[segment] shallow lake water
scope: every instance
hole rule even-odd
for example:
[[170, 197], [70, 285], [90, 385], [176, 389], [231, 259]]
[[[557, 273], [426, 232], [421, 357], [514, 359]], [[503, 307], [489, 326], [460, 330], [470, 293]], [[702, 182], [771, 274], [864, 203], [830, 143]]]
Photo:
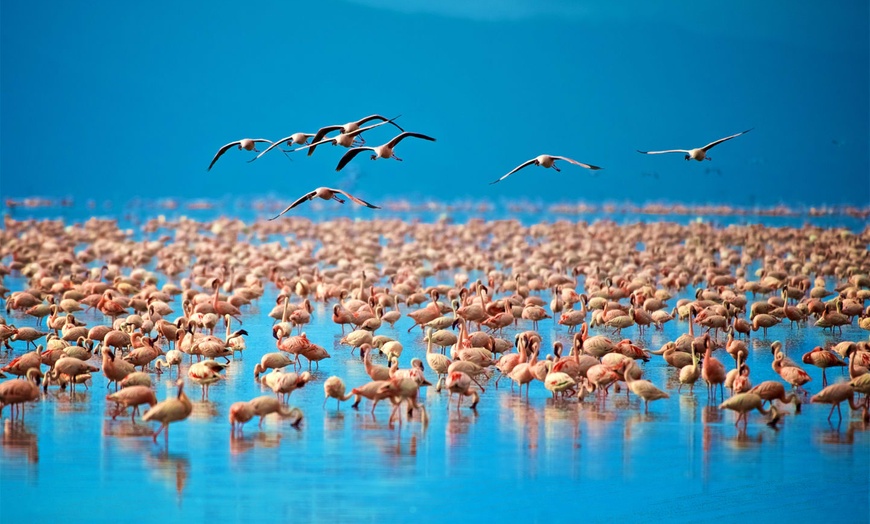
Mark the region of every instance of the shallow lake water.
[[[321, 362], [312, 382], [292, 394], [289, 404], [302, 409], [305, 417], [298, 430], [282, 419], [268, 417], [260, 431], [255, 419], [246, 425], [243, 438], [232, 437], [227, 416], [230, 403], [272, 393], [253, 379], [253, 368], [263, 353], [276, 351], [268, 313], [275, 304], [277, 289], [270, 285], [262, 298], [243, 311], [248, 349], [229, 364], [225, 380], [211, 386], [209, 402], [200, 401], [200, 387], [188, 380], [185, 390], [195, 403], [190, 419], [171, 425], [168, 446], [149, 437], [158, 426], [121, 416], [112, 421], [105, 378], [98, 372], [88, 390], [79, 387], [75, 396], [52, 387], [40, 401], [27, 406], [24, 422], [6, 422], [0, 452], [0, 516], [4, 522], [47, 521], [155, 521], [159, 519], [202, 521], [295, 521], [377, 522], [409, 519], [415, 522], [512, 520], [562, 522], [634, 519], [675, 521], [728, 520], [820, 522], [824, 519], [867, 523], [870, 513], [870, 426], [844, 406], [842, 420], [827, 421], [829, 406], [804, 403], [801, 414], [789, 414], [777, 430], [768, 427], [764, 416], [751, 412], [746, 432], [734, 426], [735, 413], [718, 409], [699, 380], [694, 393], [677, 393], [676, 371], [655, 355], [644, 367], [644, 377], [670, 393], [671, 398], [651, 403], [648, 414], [635, 396], [612, 392], [603, 406], [591, 398], [554, 401], [540, 382], [533, 383], [528, 399], [512, 390], [509, 380], [489, 380], [475, 412], [429, 387], [420, 391], [429, 421], [418, 417], [390, 425], [388, 401], [371, 414], [365, 399], [358, 410], [331, 400], [323, 407], [323, 379], [338, 374], [350, 388], [369, 381], [357, 352], [339, 343], [341, 332], [331, 320], [331, 304], [316, 303], [306, 336], [329, 351], [332, 357]], [[785, 322], [749, 340], [752, 383], [779, 378], [771, 368], [770, 342], [781, 340], [792, 359], [829, 341], [866, 339], [867, 333], [852, 325], [833, 335], [811, 327], [791, 327]], [[386, 325], [377, 332], [397, 338], [404, 345], [401, 366], [427, 350], [419, 328], [407, 333], [411, 321], [405, 316], [392, 328]], [[688, 330], [687, 322], [674, 321], [639, 336], [635, 326], [622, 334], [654, 350]], [[548, 320], [539, 325], [546, 349], [557, 339], [571, 345], [567, 329]], [[155, 379], [158, 401], [175, 394], [174, 375]], [[813, 394], [821, 389], [821, 369], [803, 365], [813, 380], [806, 388]], [[76, 315], [90, 325], [105, 322], [101, 313]], [[14, 274], [3, 282], [9, 289], [21, 289], [24, 279]], [[830, 381], [846, 380], [843, 368], [827, 370]], [[35, 323], [14, 312], [7, 320], [21, 326]], [[426, 284], [452, 282], [450, 274], [436, 274]], [[506, 339], [529, 326], [520, 324], [504, 331]], [[22, 343], [14, 343], [16, 350], [0, 364], [24, 352]], [[189, 363], [186, 357], [180, 373], [185, 377]], [[860, 227], [854, 220], [837, 225]], [[679, 296], [693, 296], [692, 287]]]

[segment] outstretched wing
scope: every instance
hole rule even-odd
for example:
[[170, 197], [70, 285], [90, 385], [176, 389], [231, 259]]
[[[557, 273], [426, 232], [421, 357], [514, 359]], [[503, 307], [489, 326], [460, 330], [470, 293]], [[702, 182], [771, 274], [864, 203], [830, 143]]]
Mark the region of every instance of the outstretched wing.
[[[312, 145], [320, 141], [324, 138], [327, 133], [334, 131], [343, 129], [343, 125], [333, 125], [327, 126], [321, 128], [317, 131], [312, 139]], [[312, 155], [315, 147], [310, 147], [308, 152], [308, 156]]]
[[361, 152], [365, 150], [369, 150], [374, 151], [374, 148], [370, 147], [356, 147], [348, 150], [342, 157], [337, 164], [336, 171], [340, 171], [345, 165], [357, 155]]
[[267, 153], [272, 149], [292, 139], [292, 135], [287, 137], [286, 137], [274, 142], [267, 148], [261, 152], [253, 159], [251, 161], [258, 159]]
[[356, 197], [350, 194], [345, 191], [338, 189], [329, 189], [336, 193], [340, 193], [344, 195], [349, 199], [358, 204], [374, 209], [380, 209], [380, 207], [372, 204]]
[[527, 166], [528, 166], [534, 163], [536, 159], [530, 159], [512, 170], [498, 179], [490, 183], [490, 185], [494, 184], [503, 180], [512, 174]]
[[401, 115], [388, 119], [383, 116], [375, 114], [376, 115], [371, 115], [357, 121], [357, 124], [361, 126], [367, 122], [374, 120], [380, 120], [385, 123], [389, 123], [393, 125], [403, 132], [405, 130], [393, 121], [401, 116]]
[[387, 143], [388, 147], [393, 148], [402, 140], [407, 137], [413, 137], [431, 141], [436, 141], [436, 139], [432, 137], [418, 133], [412, 132], [402, 132]]
[[677, 153], [682, 153], [687, 154], [691, 151], [687, 150], [676, 149], [674, 150], [652, 151], [646, 151], [636, 150], [640, 153], [645, 154], [654, 154]]
[[705, 152], [715, 146], [721, 143], [739, 136], [746, 133], [750, 131], [755, 128], [751, 128], [744, 131], [712, 142], [702, 148]]
[[229, 149], [234, 146], [238, 146], [241, 142], [240, 139], [239, 141], [235, 141], [227, 144], [221, 147], [216, 154], [208, 167], [207, 171], [211, 169], [218, 159]]
[[270, 221], [278, 218], [290, 210], [304, 202], [314, 197], [316, 190], [314, 190], [304, 195], [295, 201], [277, 215], [269, 219]]
[[560, 156], [552, 156], [552, 158], [558, 160], [562, 160], [582, 167], [587, 169], [594, 170], [598, 170], [603, 169], [600, 167], [583, 163], [566, 157]]

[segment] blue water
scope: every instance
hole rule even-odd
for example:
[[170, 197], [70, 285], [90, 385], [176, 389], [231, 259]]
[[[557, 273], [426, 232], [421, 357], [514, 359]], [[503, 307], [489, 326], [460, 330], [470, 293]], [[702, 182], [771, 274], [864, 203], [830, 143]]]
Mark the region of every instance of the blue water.
[[[870, 511], [870, 435], [857, 413], [829, 423], [827, 406], [804, 404], [802, 414], [787, 416], [778, 432], [767, 427], [759, 413], [751, 413], [746, 433], [734, 427], [734, 414], [713, 408], [700, 381], [693, 394], [676, 394], [675, 375], [658, 356], [645, 365], [645, 377], [671, 393], [670, 399], [653, 402], [647, 415], [636, 398], [613, 393], [602, 408], [590, 397], [584, 402], [554, 402], [540, 383], [533, 383], [528, 401], [512, 391], [506, 379], [497, 390], [490, 379], [476, 412], [448, 402], [446, 393], [425, 388], [421, 396], [430, 418], [426, 425], [417, 419], [390, 426], [388, 403], [382, 403], [372, 417], [366, 400], [356, 412], [346, 402], [338, 410], [333, 399], [323, 408], [323, 380], [330, 375], [342, 376], [349, 388], [369, 381], [358, 356], [339, 344], [340, 330], [330, 321], [331, 305], [317, 304], [305, 332], [312, 341], [326, 347], [333, 357], [322, 362], [313, 382], [292, 394], [290, 404], [301, 408], [306, 416], [298, 431], [282, 420], [268, 418], [260, 432], [254, 420], [245, 427], [244, 438], [231, 438], [227, 416], [229, 404], [271, 392], [253, 381], [252, 370], [262, 354], [275, 350], [268, 313], [274, 304], [277, 290], [270, 284], [265, 295], [244, 313], [248, 350], [227, 369], [227, 379], [211, 387], [209, 402], [201, 402], [199, 387], [187, 380], [186, 391], [196, 404], [189, 420], [171, 425], [168, 447], [149, 438], [156, 427], [108, 415], [105, 379], [97, 373], [89, 390], [71, 397], [52, 388], [41, 401], [28, 406], [24, 424], [7, 425], [0, 450], [0, 517], [5, 522], [65, 520], [146, 522], [159, 520], [392, 522], [407, 518], [417, 522], [493, 520], [566, 522], [634, 519], [677, 521], [729, 520], [816, 522], [834, 517], [843, 522], [867, 522]], [[826, 341], [859, 340], [867, 336], [854, 325], [833, 336], [815, 328], [789, 328], [786, 323], [750, 339], [752, 383], [777, 378], [770, 366], [770, 341], [781, 340], [792, 359]], [[378, 330], [403, 342], [402, 367], [425, 351], [420, 331], [406, 332], [411, 320], [404, 316], [393, 330], [386, 325]], [[673, 321], [662, 332], [627, 330], [623, 334], [653, 350], [687, 330], [687, 323]], [[28, 210], [29, 214], [76, 219], [88, 212], [109, 216], [120, 210]], [[553, 340], [570, 340], [565, 328], [545, 321], [539, 326], [547, 348]], [[159, 401], [174, 394], [174, 379], [164, 375], [155, 382]], [[161, 210], [142, 208], [120, 220], [131, 227]], [[172, 210], [202, 219], [236, 212], [232, 209], [198, 211]], [[821, 371], [804, 365], [813, 378], [808, 390], [820, 390]], [[860, 221], [837, 216], [836, 227], [862, 228]], [[21, 289], [24, 280], [14, 274], [3, 282], [12, 290]], [[103, 322], [102, 314], [76, 315], [90, 325]], [[426, 283], [452, 282], [452, 274], [438, 274]], [[6, 319], [22, 327], [35, 321], [14, 315]], [[541, 214], [518, 216], [526, 224], [542, 219]], [[840, 369], [829, 370], [828, 379], [843, 380]], [[619, 215], [627, 221], [659, 217]], [[373, 215], [346, 211], [341, 211], [364, 220]], [[602, 215], [561, 218], [592, 221]], [[439, 210], [422, 217], [430, 221], [443, 212]], [[510, 327], [504, 336], [511, 339], [518, 328]], [[799, 226], [809, 218], [786, 219]], [[470, 214], [453, 214], [458, 223]], [[13, 357], [25, 351], [18, 342]]]

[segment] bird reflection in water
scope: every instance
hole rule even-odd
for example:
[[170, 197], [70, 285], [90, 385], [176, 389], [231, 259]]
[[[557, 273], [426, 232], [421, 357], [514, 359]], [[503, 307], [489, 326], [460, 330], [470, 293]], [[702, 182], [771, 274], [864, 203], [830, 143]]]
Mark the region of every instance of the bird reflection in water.
[[34, 464], [38, 463], [39, 459], [39, 454], [36, 435], [27, 430], [25, 425], [21, 422], [14, 422], [10, 419], [4, 420], [4, 427], [2, 443], [4, 451], [9, 453], [16, 454], [23, 453], [29, 463]]
[[216, 402], [205, 400], [207, 401], [193, 402], [192, 405], [192, 410], [190, 418], [193, 419], [206, 420], [214, 418], [218, 416], [218, 405]]
[[236, 456], [255, 448], [278, 448], [284, 436], [280, 433], [272, 433], [260, 432], [250, 436], [238, 435], [231, 432], [230, 441], [230, 455]]
[[472, 423], [476, 422], [478, 418], [478, 412], [475, 410], [468, 410], [466, 415], [459, 410], [449, 410], [445, 431], [446, 443], [448, 447], [452, 447], [463, 444], [467, 444], [469, 440], [463, 437], [467, 434]]
[[[827, 444], [845, 444], [850, 445], [854, 443], [856, 432], [866, 431], [870, 425], [861, 419], [860, 421], [851, 421], [847, 422], [839, 421], [835, 426], [832, 422], [829, 429], [820, 429], [815, 432], [815, 440], [820, 443]], [[845, 424], [845, 430], [842, 428]]]
[[102, 434], [107, 437], [128, 438], [150, 437], [153, 433], [150, 426], [129, 421], [125, 419], [121, 420], [115, 420], [107, 419], [103, 421]]
[[324, 417], [324, 431], [327, 432], [344, 430], [345, 426], [345, 414], [339, 410], [334, 412], [328, 412]]
[[190, 474], [190, 466], [188, 457], [171, 454], [164, 450], [156, 454], [148, 454], [146, 460], [146, 464], [155, 473], [157, 477], [166, 481], [174, 484], [177, 496], [177, 500], [180, 507], [184, 488], [186, 487]]
[[[395, 457], [416, 457], [418, 446], [418, 433], [413, 425], [406, 424], [402, 425], [395, 424], [383, 417], [379, 420], [374, 413], [364, 414], [360, 413], [354, 417], [353, 431], [363, 443], [363, 447], [380, 449], [385, 455]], [[426, 426], [421, 423], [419, 433], [421, 437], [425, 437]]]

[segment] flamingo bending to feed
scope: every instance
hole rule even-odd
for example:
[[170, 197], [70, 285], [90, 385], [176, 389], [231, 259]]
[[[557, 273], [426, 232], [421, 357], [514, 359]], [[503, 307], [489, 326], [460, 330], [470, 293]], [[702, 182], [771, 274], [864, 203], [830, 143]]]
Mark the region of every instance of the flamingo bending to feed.
[[134, 407], [131, 413], [131, 421], [135, 422], [135, 416], [138, 412], [138, 406], [142, 404], [147, 404], [153, 408], [157, 403], [156, 397], [154, 392], [150, 386], [144, 386], [138, 385], [123, 388], [119, 391], [106, 396], [106, 400], [112, 401], [117, 403], [119, 409], [111, 416], [113, 420], [119, 415], [127, 410], [130, 406]]
[[726, 400], [719, 405], [719, 409], [728, 409], [736, 412], [739, 414], [734, 426], [737, 426], [742, 418], [744, 422], [744, 431], [748, 422], [748, 413], [754, 409], [765, 415], [769, 415], [772, 420], [778, 413], [777, 409], [774, 405], [768, 410], [764, 409], [762, 399], [759, 395], [749, 392], [744, 393], [739, 393]]
[[[451, 397], [454, 393], [458, 395], [457, 409], [461, 408], [461, 403], [463, 396], [471, 396], [472, 400], [471, 409], [474, 410], [479, 401], [480, 397], [476, 390], [472, 389], [472, 383], [476, 384], [484, 391], [483, 387], [473, 378], [464, 372], [458, 371], [450, 373], [446, 380], [445, 385]], [[448, 405], [449, 407], [449, 398]]]
[[344, 154], [337, 164], [336, 171], [339, 171], [357, 155], [361, 152], [368, 150], [373, 152], [370, 159], [375, 160], [378, 158], [392, 158], [399, 161], [403, 160], [394, 154], [394, 149], [400, 141], [408, 137], [418, 138], [430, 141], [434, 141], [437, 139], [419, 133], [409, 132], [402, 132], [385, 144], [374, 147], [365, 146], [352, 148]]
[[693, 159], [697, 161], [712, 160], [707, 154], [710, 149], [721, 143], [735, 138], [752, 130], [754, 128], [751, 128], [742, 132], [722, 138], [712, 142], [701, 148], [697, 148], [689, 150], [678, 149], [657, 151], [644, 151], [638, 150], [639, 153], [646, 154], [684, 153], [685, 153], [685, 160]]
[[599, 170], [603, 168], [596, 166], [579, 162], [568, 157], [542, 154], [519, 165], [509, 172], [498, 179], [490, 183], [490, 185], [500, 182], [512, 174], [530, 165], [535, 165], [547, 168], [552, 168], [558, 172], [561, 171], [559, 167], [555, 165], [556, 160], [568, 162], [590, 170]]
[[254, 415], [254, 409], [250, 402], [234, 402], [230, 407], [228, 418], [231, 424], [231, 433], [236, 433], [237, 429], [240, 436], [243, 430], [243, 425], [252, 419]]
[[320, 187], [300, 197], [277, 215], [268, 220], [275, 220], [290, 210], [304, 202], [318, 198], [329, 200], [333, 199], [343, 204], [345, 200], [337, 196], [339, 194], [343, 195], [355, 203], [373, 209], [379, 209], [381, 208], [354, 196], [340, 189], [336, 189], [324, 187]]
[[337, 409], [340, 409], [340, 403], [349, 399], [354, 395], [351, 393], [346, 393], [346, 386], [343, 380], [337, 376], [330, 376], [324, 383], [324, 392], [325, 396], [324, 401], [324, 407], [329, 397], [337, 399]]
[[177, 398], [170, 398], [158, 403], [145, 412], [142, 418], [145, 422], [154, 420], [162, 425], [152, 436], [155, 443], [160, 431], [164, 431], [164, 436], [166, 444], [168, 445], [168, 428], [170, 423], [187, 419], [190, 415], [192, 411], [192, 403], [183, 390], [184, 386], [184, 380], [178, 379], [176, 383], [178, 387]]
[[295, 418], [290, 424], [297, 429], [303, 418], [301, 410], [295, 407], [291, 408], [286, 407], [275, 397], [264, 395], [249, 401], [254, 416], [259, 416], [260, 419], [258, 427], [261, 428], [265, 417], [270, 414], [275, 413], [284, 418]]

